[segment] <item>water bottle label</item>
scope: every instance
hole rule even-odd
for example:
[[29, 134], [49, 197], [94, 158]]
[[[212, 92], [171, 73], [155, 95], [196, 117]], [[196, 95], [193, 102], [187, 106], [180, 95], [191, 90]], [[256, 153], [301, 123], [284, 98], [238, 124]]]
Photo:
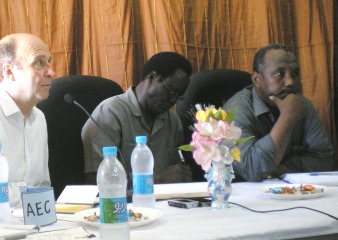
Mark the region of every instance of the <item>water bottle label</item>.
[[100, 222], [103, 223], [120, 223], [127, 222], [127, 201], [125, 197], [123, 198], [100, 198]]
[[154, 183], [153, 174], [149, 175], [139, 175], [133, 174], [133, 193], [136, 194], [152, 194], [154, 193], [154, 189], [153, 185]]
[[4, 183], [0, 183], [0, 203], [3, 203], [8, 202], [8, 183], [6, 182]]

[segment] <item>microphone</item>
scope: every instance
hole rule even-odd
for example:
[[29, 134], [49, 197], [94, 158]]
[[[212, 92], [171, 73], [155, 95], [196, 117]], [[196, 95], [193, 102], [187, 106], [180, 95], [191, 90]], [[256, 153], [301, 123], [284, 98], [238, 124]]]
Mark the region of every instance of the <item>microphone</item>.
[[[91, 114], [80, 104], [76, 101], [74, 96], [72, 94], [68, 93], [64, 95], [64, 100], [69, 104], [74, 104], [81, 108], [86, 114], [94, 123], [98, 128], [104, 136], [109, 142], [111, 142], [116, 146], [115, 142], [110, 138], [100, 125], [96, 122], [94, 118], [92, 118]], [[123, 158], [121, 153], [119, 152], [123, 160], [123, 164], [126, 169], [126, 166]], [[126, 170], [127, 172], [127, 169]]]
[[[104, 130], [95, 120], [91, 115], [81, 104], [76, 101], [74, 96], [72, 94], [68, 93], [67, 92], [64, 96], [64, 101], [71, 105], [74, 104], [81, 108], [86, 114], [94, 123], [96, 126], [107, 140], [112, 143], [113, 143], [114, 146], [116, 146], [115, 142], [110, 137]], [[117, 150], [120, 155], [122, 162], [123, 165], [125, 169], [127, 176], [129, 176], [129, 172], [126, 166], [125, 160], [124, 159], [119, 149], [117, 147]], [[132, 193], [132, 189], [131, 186], [128, 186], [131, 188], [127, 191], [130, 195]], [[130, 182], [132, 181], [127, 181]]]

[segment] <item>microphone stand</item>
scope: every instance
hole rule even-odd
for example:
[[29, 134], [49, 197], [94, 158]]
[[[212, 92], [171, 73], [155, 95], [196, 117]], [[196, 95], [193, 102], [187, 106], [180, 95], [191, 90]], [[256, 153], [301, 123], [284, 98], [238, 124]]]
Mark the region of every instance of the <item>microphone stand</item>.
[[[95, 120], [91, 115], [81, 104], [77, 102], [71, 94], [67, 93], [66, 95], [65, 93], [64, 99], [67, 103], [72, 104], [72, 103], [76, 105], [83, 110], [86, 114], [94, 123], [105, 137], [105, 138], [111, 142], [116, 146], [115, 142], [110, 138], [104, 130]], [[117, 150], [119, 154], [122, 161], [121, 162], [123, 165], [125, 169], [127, 176], [128, 183], [127, 192], [127, 198], [132, 196], [133, 189], [132, 188], [132, 178], [130, 175], [128, 170], [124, 159], [119, 149], [117, 147]]]

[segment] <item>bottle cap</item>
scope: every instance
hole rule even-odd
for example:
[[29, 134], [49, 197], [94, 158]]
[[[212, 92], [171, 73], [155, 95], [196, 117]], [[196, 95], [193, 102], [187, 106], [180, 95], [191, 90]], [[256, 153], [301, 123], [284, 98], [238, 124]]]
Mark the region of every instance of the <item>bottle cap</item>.
[[113, 146], [111, 147], [103, 147], [103, 156], [116, 156], [117, 154], [117, 147]]
[[147, 141], [147, 137], [145, 136], [136, 136], [135, 138], [135, 142], [138, 143], [146, 143]]

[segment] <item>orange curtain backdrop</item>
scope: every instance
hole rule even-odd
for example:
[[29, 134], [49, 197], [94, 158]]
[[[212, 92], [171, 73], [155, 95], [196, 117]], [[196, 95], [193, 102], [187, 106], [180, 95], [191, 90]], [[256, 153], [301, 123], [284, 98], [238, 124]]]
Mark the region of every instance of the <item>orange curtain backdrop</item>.
[[176, 51], [187, 57], [192, 62], [194, 72], [211, 69], [236, 69], [251, 72], [253, 56], [259, 48], [270, 43], [281, 43], [290, 46], [300, 62], [304, 95], [311, 100], [332, 137], [336, 147], [336, 122], [334, 116], [334, 100], [336, 92], [337, 77], [334, 73], [334, 61], [337, 56], [334, 41], [334, 19], [337, 19], [337, 7], [334, 0], [168, 0], [0, 0], [0, 37], [17, 32], [26, 32], [38, 35], [48, 44], [53, 55], [53, 66], [57, 77], [75, 74], [102, 76], [113, 80], [120, 84], [124, 90], [139, 81], [142, 67], [145, 61], [154, 54], [161, 51]]

